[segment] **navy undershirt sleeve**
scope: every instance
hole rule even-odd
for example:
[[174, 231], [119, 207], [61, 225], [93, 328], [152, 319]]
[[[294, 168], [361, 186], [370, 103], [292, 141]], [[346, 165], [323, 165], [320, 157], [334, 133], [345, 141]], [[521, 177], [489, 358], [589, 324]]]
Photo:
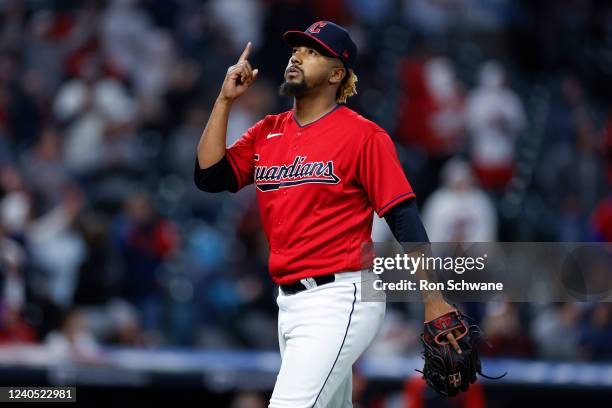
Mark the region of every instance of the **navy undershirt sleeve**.
[[194, 181], [199, 190], [211, 193], [215, 193], [225, 191], [235, 192], [238, 191], [238, 181], [232, 168], [227, 155], [225, 155], [221, 160], [210, 167], [205, 169], [200, 169], [197, 156], [195, 162], [194, 177]]
[[398, 243], [409, 242], [424, 243], [429, 241], [425, 228], [418, 213], [415, 199], [410, 199], [401, 202], [395, 206], [384, 215], [384, 217]]

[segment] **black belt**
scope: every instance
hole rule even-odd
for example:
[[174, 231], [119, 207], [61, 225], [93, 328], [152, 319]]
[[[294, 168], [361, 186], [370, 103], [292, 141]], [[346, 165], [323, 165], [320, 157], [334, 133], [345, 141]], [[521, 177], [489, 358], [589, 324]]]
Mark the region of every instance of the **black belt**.
[[281, 285], [280, 286], [284, 294], [294, 294], [299, 292], [335, 281], [335, 274], [326, 275], [309, 278], [305, 278], [295, 282], [287, 284]]

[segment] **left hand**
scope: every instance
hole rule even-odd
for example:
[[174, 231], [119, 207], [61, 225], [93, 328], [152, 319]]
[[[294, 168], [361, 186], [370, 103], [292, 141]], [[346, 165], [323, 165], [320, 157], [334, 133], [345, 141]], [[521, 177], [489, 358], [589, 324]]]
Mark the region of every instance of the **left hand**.
[[[424, 304], [425, 308], [425, 322], [431, 321], [443, 315], [456, 310], [456, 309], [443, 300], [432, 300]], [[458, 330], [448, 333], [446, 337], [453, 348], [458, 354], [462, 353], [460, 346], [457, 342], [455, 337], [460, 335], [462, 333]]]

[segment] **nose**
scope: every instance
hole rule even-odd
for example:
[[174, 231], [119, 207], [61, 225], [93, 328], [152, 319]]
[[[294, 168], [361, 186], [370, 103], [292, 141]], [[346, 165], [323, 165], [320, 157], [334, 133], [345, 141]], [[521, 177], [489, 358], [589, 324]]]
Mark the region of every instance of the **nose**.
[[290, 64], [293, 65], [297, 65], [301, 63], [301, 61], [298, 56], [299, 54], [299, 50], [298, 52], [292, 53], [292, 55], [290, 59]]

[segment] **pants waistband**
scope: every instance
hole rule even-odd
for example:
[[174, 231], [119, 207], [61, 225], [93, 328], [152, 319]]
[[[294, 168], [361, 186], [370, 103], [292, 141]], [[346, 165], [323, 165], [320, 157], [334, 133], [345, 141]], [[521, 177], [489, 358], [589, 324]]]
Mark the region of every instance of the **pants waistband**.
[[279, 285], [284, 294], [295, 294], [305, 290], [311, 289], [320, 286], [334, 282], [343, 282], [358, 283], [364, 280], [368, 280], [377, 279], [377, 276], [370, 270], [361, 270], [359, 271], [354, 271], [340, 272], [332, 274], [315, 277], [310, 277], [301, 279], [293, 283], [284, 285]]

